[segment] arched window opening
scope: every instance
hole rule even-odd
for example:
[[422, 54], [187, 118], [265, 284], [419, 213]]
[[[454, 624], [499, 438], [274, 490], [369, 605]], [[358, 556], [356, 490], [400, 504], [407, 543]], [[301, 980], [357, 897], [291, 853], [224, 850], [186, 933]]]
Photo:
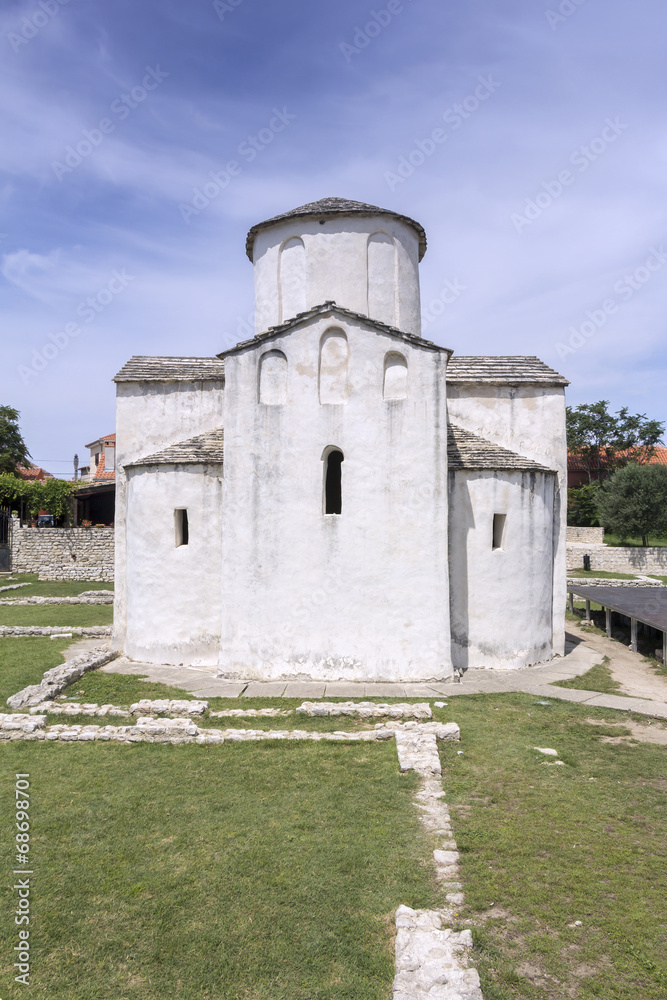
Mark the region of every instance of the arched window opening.
[[281, 321], [287, 321], [306, 309], [306, 258], [304, 242], [299, 237], [293, 237], [285, 242], [281, 249], [279, 261], [280, 315]]
[[324, 458], [324, 513], [338, 515], [342, 514], [342, 463], [344, 459], [343, 453], [336, 448], [326, 452]]
[[333, 328], [327, 331], [322, 337], [320, 351], [319, 389], [320, 403], [325, 404], [337, 404], [346, 403], [348, 399], [348, 371], [349, 349], [347, 338], [342, 330]]
[[283, 405], [287, 399], [287, 374], [288, 366], [286, 356], [280, 350], [272, 350], [261, 356], [259, 368], [259, 385], [258, 394], [259, 402], [266, 405]]
[[396, 249], [394, 241], [389, 235], [383, 232], [376, 232], [369, 237], [367, 249], [368, 313], [370, 318], [383, 322], [391, 326], [396, 326], [396, 290], [397, 286], [396, 269]]
[[407, 383], [408, 371], [406, 358], [400, 352], [390, 352], [385, 356], [384, 369], [383, 396], [384, 400], [395, 400], [407, 398]]

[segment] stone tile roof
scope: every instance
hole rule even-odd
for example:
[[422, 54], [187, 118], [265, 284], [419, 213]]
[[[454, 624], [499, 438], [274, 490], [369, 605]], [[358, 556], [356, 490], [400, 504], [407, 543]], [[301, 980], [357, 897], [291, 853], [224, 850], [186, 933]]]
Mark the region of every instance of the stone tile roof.
[[253, 250], [254, 242], [258, 232], [267, 227], [291, 218], [324, 217], [330, 217], [338, 215], [359, 215], [364, 216], [385, 215], [406, 223], [416, 231], [419, 238], [419, 261], [423, 258], [427, 248], [426, 233], [422, 226], [414, 220], [402, 214], [365, 203], [336, 197], [327, 197], [313, 203], [309, 203], [276, 216], [255, 225], [248, 232], [246, 243], [246, 252], [249, 259], [253, 261]]
[[465, 429], [453, 424], [448, 425], [448, 466], [450, 470], [465, 469], [542, 472], [555, 472], [531, 460], [493, 443]]
[[118, 382], [153, 381], [160, 382], [185, 381], [224, 381], [224, 362], [215, 357], [159, 357], [133, 356], [123, 367], [112, 380]]
[[217, 428], [170, 446], [162, 451], [126, 464], [126, 468], [144, 465], [198, 464], [213, 463], [223, 463], [224, 453], [224, 435], [223, 428]]
[[447, 372], [447, 383], [476, 383], [517, 385], [522, 384], [539, 384], [555, 386], [565, 386], [569, 384], [568, 380], [534, 356], [454, 356], [449, 361]]
[[218, 355], [221, 359], [237, 351], [269, 340], [278, 335], [286, 332], [303, 322], [321, 315], [335, 313], [348, 319], [359, 322], [391, 335], [413, 345], [435, 351], [443, 352], [451, 355], [450, 349], [442, 347], [430, 341], [411, 333], [405, 332], [362, 314], [357, 313], [338, 305], [333, 301], [328, 301], [322, 304], [300, 313], [283, 323], [272, 327], [250, 339], [239, 343]]

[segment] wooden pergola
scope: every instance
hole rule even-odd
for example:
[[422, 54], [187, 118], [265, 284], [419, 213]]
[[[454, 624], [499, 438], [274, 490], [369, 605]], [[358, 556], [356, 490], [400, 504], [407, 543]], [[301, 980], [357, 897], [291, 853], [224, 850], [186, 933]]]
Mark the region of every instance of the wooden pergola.
[[606, 634], [611, 638], [611, 613], [615, 612], [629, 619], [631, 624], [631, 651], [637, 652], [637, 630], [639, 622], [662, 633], [663, 664], [667, 663], [667, 587], [634, 587], [572, 586], [568, 584], [570, 612], [574, 613], [574, 597], [584, 598], [586, 605], [586, 617], [590, 620], [590, 609], [591, 601], [600, 604], [606, 612]]

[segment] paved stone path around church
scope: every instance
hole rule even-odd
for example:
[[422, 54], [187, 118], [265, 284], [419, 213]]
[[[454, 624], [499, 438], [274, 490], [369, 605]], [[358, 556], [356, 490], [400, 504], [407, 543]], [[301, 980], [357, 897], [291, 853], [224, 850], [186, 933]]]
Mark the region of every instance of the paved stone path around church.
[[[146, 675], [150, 680], [181, 688], [200, 698], [220, 697], [229, 698], [251, 697], [315, 699], [337, 697], [360, 700], [365, 697], [446, 698], [470, 694], [523, 692], [542, 698], [553, 698], [599, 707], [630, 711], [651, 717], [667, 719], [667, 682], [653, 673], [640, 656], [618, 643], [601, 636], [586, 634], [585, 630], [568, 624], [568, 640], [564, 657], [544, 666], [511, 671], [472, 669], [465, 673], [462, 682], [411, 684], [291, 681], [269, 682], [227, 680], [215, 677], [215, 668], [193, 668], [142, 663], [119, 658], [101, 669], [108, 672]], [[627, 695], [613, 695], [552, 686], [554, 681], [568, 680], [580, 676], [602, 661], [606, 654], [610, 659], [610, 668], [617, 679], [628, 678]], [[644, 678], [643, 687], [639, 686], [639, 676]], [[651, 686], [652, 677], [656, 678], [656, 685]]]

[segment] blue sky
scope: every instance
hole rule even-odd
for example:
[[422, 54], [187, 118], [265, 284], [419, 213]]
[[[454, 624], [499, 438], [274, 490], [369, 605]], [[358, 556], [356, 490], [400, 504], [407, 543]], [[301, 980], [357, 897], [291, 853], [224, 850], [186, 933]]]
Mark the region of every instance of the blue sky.
[[70, 475], [72, 454], [114, 427], [114, 374], [131, 354], [212, 355], [246, 336], [253, 307], [252, 268], [243, 250], [250, 225], [297, 205], [331, 195], [366, 201], [408, 214], [425, 225], [430, 245], [421, 267], [424, 335], [463, 354], [535, 354], [571, 379], [571, 403], [602, 399], [667, 421], [666, 367], [667, 281], [665, 81], [667, 12], [660, 0], [639, 0], [630, 7], [619, 0], [392, 0], [388, 3], [244, 0], [9, 0], [0, 13], [2, 144], [0, 148], [0, 309], [2, 328], [2, 402], [19, 408], [26, 441], [35, 461], [56, 474]]

